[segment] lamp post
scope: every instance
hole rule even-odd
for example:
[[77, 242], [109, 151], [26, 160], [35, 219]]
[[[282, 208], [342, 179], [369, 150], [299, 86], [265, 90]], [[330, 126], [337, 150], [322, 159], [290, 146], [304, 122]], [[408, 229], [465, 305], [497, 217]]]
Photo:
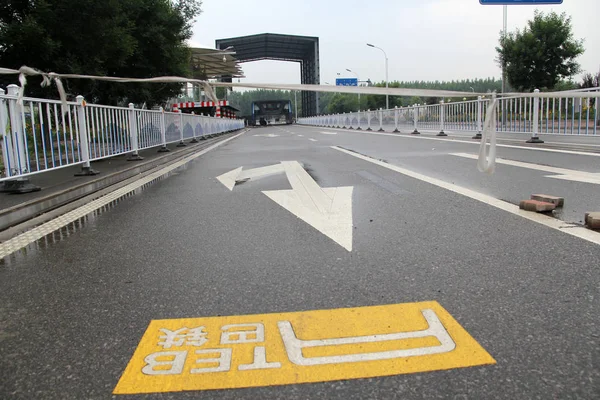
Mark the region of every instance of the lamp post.
[[[372, 44], [367, 43], [367, 46], [375, 48], [380, 50], [384, 53], [385, 59], [385, 65], [386, 73], [385, 77], [386, 85], [386, 89], [388, 89], [388, 58], [386, 52], [381, 48]], [[389, 109], [389, 96], [386, 92], [386, 109]]]
[[294, 91], [294, 96], [295, 112], [295, 116], [294, 121], [296, 121], [298, 117], [298, 113], [297, 98], [297, 91], [298, 90]]
[[[360, 81], [360, 79], [359, 75], [355, 72], [349, 69], [346, 69], [346, 71], [347, 71], [354, 74], [356, 76], [357, 80], [357, 86], [359, 86], [358, 81]], [[358, 96], [358, 110], [360, 113], [360, 102], [361, 96], [359, 91]]]

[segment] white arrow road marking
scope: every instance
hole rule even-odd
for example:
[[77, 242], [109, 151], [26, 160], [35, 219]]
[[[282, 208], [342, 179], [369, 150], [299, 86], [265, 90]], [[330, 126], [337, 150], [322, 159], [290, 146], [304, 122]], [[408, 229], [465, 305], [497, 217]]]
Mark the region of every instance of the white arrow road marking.
[[353, 186], [343, 187], [321, 188], [304, 169], [301, 164], [296, 161], [284, 161], [279, 164], [243, 171], [242, 166], [216, 178], [231, 191], [237, 181], [248, 178], [255, 178], [285, 172], [292, 188], [291, 190], [284, 190], [262, 191], [266, 196], [337, 243], [348, 251], [352, 251], [352, 237], [353, 233], [352, 216], [352, 204]]
[[304, 204], [297, 193], [293, 190], [263, 191], [263, 193], [281, 206], [337, 243], [348, 251], [352, 251], [352, 201], [353, 187], [338, 187], [336, 188], [326, 188], [322, 189], [327, 195], [333, 198], [328, 212], [324, 213], [315, 212]]
[[240, 181], [246, 179], [258, 179], [258, 178], [272, 175], [284, 172], [284, 168], [282, 164], [277, 164], [268, 166], [242, 171], [243, 167], [240, 167], [217, 177], [218, 180], [231, 191], [232, 191], [237, 181]]
[[[541, 165], [536, 164], [497, 158], [496, 163], [531, 169], [536, 170], [553, 173], [559, 175], [548, 175], [544, 177], [574, 181], [595, 184], [600, 184], [600, 173], [594, 173], [582, 171], [561, 168]], [[478, 159], [478, 156], [465, 153], [450, 153], [450, 155], [472, 159]]]
[[286, 175], [293, 189], [291, 190], [263, 191], [263, 193], [281, 206], [321, 232], [349, 251], [352, 251], [352, 199], [353, 187], [321, 188], [304, 169], [298, 162], [294, 161], [281, 162], [285, 169]]
[[326, 213], [330, 207], [332, 200], [312, 178], [297, 161], [283, 161], [282, 164], [285, 170], [286, 175], [293, 189], [305, 206], [313, 211], [317, 211], [321, 213]]

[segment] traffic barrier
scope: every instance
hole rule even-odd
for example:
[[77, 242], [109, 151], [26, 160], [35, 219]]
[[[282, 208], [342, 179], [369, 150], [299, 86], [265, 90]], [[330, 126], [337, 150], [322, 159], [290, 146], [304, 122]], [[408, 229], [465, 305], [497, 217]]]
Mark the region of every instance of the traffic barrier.
[[[600, 135], [600, 88], [593, 88], [570, 91], [541, 93], [538, 89], [532, 93], [512, 93], [496, 99], [496, 132], [529, 134], [528, 142], [533, 143], [540, 143], [539, 134], [560, 135]], [[381, 117], [384, 131], [389, 121], [390, 129], [394, 130], [404, 128], [418, 132], [422, 130], [444, 132], [452, 131], [459, 132], [474, 132], [473, 139], [482, 139], [483, 119], [493, 101], [491, 95], [479, 96], [473, 100], [454, 101], [450, 99], [440, 101], [439, 104], [416, 104], [412, 106], [383, 110]], [[326, 123], [328, 115], [298, 119], [298, 124], [310, 124], [314, 117], [314, 124]], [[354, 112], [350, 114], [350, 127], [357, 129], [361, 127], [361, 112]], [[363, 114], [369, 130], [372, 119], [378, 117], [368, 110]]]
[[5, 191], [20, 193], [39, 190], [26, 179], [31, 175], [80, 164], [82, 170], [76, 175], [92, 175], [98, 173], [90, 167], [90, 162], [118, 155], [130, 154], [128, 160], [141, 160], [138, 151], [156, 146], [160, 152], [168, 151], [167, 144], [176, 142], [185, 144], [185, 140], [193, 140], [210, 134], [207, 126], [218, 120], [221, 124], [213, 127], [210, 133], [222, 133], [243, 128], [243, 120], [213, 118], [207, 116], [153, 110], [136, 109], [132, 103], [127, 107], [117, 107], [85, 103], [83, 96], [78, 96], [75, 102], [63, 103], [59, 100], [51, 100], [25, 97], [20, 105], [18, 100], [19, 86], [9, 85], [7, 94], [0, 88], [0, 128], [2, 132], [2, 159], [0, 183], [4, 183]]

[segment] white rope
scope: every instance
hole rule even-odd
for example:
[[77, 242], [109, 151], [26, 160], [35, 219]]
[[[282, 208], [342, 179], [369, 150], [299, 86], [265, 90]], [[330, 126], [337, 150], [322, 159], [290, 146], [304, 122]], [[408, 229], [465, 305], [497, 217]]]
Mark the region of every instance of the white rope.
[[[478, 167], [479, 171], [492, 175], [495, 171], [496, 155], [496, 127], [497, 107], [498, 101], [495, 94], [493, 94], [491, 103], [488, 106], [486, 117], [483, 128], [482, 137], [479, 152]], [[489, 153], [486, 155], [487, 142], [489, 141]]]
[[[363, 87], [298, 84], [275, 84], [220, 82], [210, 82], [203, 80], [172, 76], [166, 76], [150, 78], [130, 78], [69, 74], [47, 73], [27, 66], [23, 66], [18, 70], [0, 67], [0, 74], [18, 74], [20, 85], [18, 101], [22, 105], [25, 87], [27, 83], [26, 76], [42, 76], [41, 87], [48, 87], [52, 82], [56, 84], [64, 111], [67, 105], [66, 94], [61, 79], [86, 79], [124, 83], [188, 83], [201, 86], [209, 98], [218, 105], [218, 99], [211, 87], [237, 87], [261, 89], [324, 92], [359, 94], [403, 96], [436, 97], [465, 97], [486, 96], [490, 93], [461, 92], [442, 90], [412, 89], [404, 88]], [[495, 169], [496, 147], [496, 110], [499, 100], [494, 92], [486, 114], [479, 154], [478, 169], [491, 175]], [[582, 91], [531, 93], [509, 93], [501, 94], [502, 100], [514, 98], [600, 98], [600, 90], [595, 91]], [[489, 141], [489, 153], [485, 153]]]
[[[236, 87], [262, 89], [324, 92], [358, 94], [429, 97], [465, 97], [486, 96], [490, 93], [465, 92], [442, 90], [399, 88], [390, 88], [367, 86], [360, 87], [300, 84], [278, 84], [211, 82], [204, 80], [173, 76], [165, 76], [150, 78], [130, 78], [86, 75], [80, 74], [69, 74], [47, 73], [27, 66], [23, 66], [18, 70], [0, 67], [0, 74], [19, 74], [19, 81], [21, 85], [19, 92], [19, 101], [22, 103], [26, 82], [26, 76], [42, 76], [42, 87], [49, 86], [52, 81], [56, 84], [62, 102], [66, 107], [66, 95], [61, 79], [86, 79], [124, 83], [188, 83], [200, 85], [211, 100], [219, 101], [211, 87]], [[563, 92], [546, 92], [542, 93], [507, 93], [499, 95], [504, 98], [525, 97], [554, 98], [565, 97]], [[568, 97], [581, 98], [600, 97], [600, 91], [594, 92], [569, 92]]]
[[85, 79], [124, 83], [187, 83], [198, 84], [202, 86], [205, 92], [213, 101], [218, 102], [218, 99], [208, 81], [178, 77], [167, 76], [152, 78], [128, 78], [71, 74], [60, 74], [52, 72], [48, 73], [32, 68], [23, 65], [19, 70], [0, 67], [0, 74], [18, 74], [20, 86], [18, 96], [18, 103], [22, 106], [25, 87], [27, 83], [26, 76], [42, 76], [42, 81], [41, 86], [46, 87], [50, 85], [52, 81], [56, 84], [63, 108], [67, 106], [67, 98], [61, 78], [70, 79]]

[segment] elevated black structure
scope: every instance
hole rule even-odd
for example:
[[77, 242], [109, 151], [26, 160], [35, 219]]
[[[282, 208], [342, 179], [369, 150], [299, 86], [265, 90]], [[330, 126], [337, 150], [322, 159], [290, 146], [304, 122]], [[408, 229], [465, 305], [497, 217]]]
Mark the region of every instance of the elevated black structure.
[[[224, 50], [232, 46], [235, 56], [240, 63], [267, 59], [296, 62], [300, 62], [301, 70], [301, 84], [320, 84], [319, 57], [319, 37], [312, 37], [288, 35], [266, 33], [262, 34], [216, 40], [216, 49]], [[303, 92], [301, 93], [303, 117], [317, 115], [318, 109], [318, 97], [316, 92]], [[221, 79], [227, 82], [231, 82], [231, 77]]]

